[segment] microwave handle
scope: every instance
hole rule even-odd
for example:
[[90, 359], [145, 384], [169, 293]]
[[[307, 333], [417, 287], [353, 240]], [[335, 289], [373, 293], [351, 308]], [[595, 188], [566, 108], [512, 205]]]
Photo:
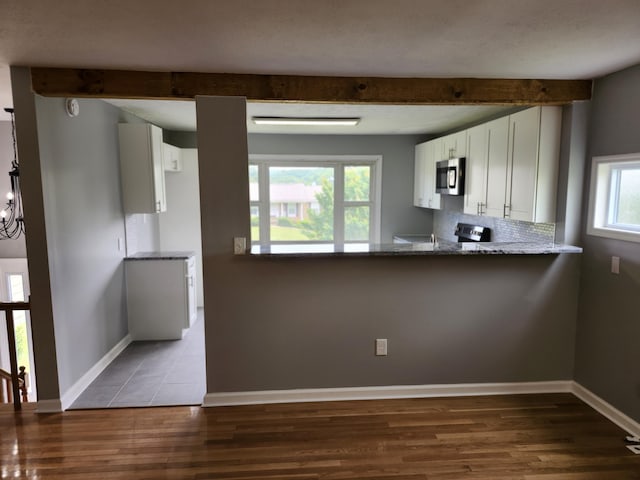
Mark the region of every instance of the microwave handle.
[[454, 188], [456, 187], [457, 175], [457, 169], [455, 168], [450, 168], [448, 172], [448, 187], [450, 188]]

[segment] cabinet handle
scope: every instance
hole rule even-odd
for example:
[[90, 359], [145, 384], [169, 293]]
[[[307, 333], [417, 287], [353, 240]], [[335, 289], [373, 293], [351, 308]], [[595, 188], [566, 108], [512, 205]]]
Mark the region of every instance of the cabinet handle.
[[510, 213], [511, 212], [507, 213], [507, 210], [510, 210], [510, 205], [504, 204], [503, 209], [503, 216], [504, 218], [508, 218], [510, 217]]

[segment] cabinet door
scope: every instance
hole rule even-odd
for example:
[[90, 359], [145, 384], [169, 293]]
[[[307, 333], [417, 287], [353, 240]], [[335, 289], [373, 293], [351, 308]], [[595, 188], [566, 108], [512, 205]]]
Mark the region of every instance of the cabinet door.
[[440, 198], [440, 194], [436, 194], [435, 189], [436, 161], [441, 159], [436, 156], [436, 152], [441, 151], [442, 145], [441, 138], [416, 145], [415, 150], [414, 179], [414, 205], [419, 207], [439, 209], [441, 203]]
[[440, 209], [441, 205], [441, 195], [436, 193], [436, 162], [442, 159], [437, 153], [442, 151], [442, 143], [441, 139], [437, 139], [427, 142], [425, 175], [426, 179], [425, 184], [425, 193], [427, 201], [426, 207], [434, 209]]
[[151, 149], [152, 149], [151, 160], [153, 167], [154, 203], [156, 213], [165, 212], [166, 210], [166, 196], [164, 170], [162, 158], [162, 130], [159, 128], [152, 125], [148, 125], [151, 127], [150, 133]]
[[540, 106], [519, 112], [510, 116], [509, 150], [510, 156], [507, 187], [506, 204], [506, 216], [518, 220], [533, 221], [536, 196], [537, 174], [537, 168], [540, 126]]
[[454, 158], [465, 157], [467, 150], [467, 130], [451, 134], [441, 138], [442, 144], [442, 155], [438, 160]]
[[162, 164], [162, 130], [158, 127], [148, 124], [119, 124], [119, 143], [123, 205], [125, 213], [155, 213], [166, 210], [166, 199], [164, 179], [164, 172]]
[[165, 171], [174, 172], [180, 172], [182, 169], [182, 164], [181, 151], [179, 148], [169, 144], [163, 143], [162, 153], [163, 165]]
[[194, 324], [197, 318], [196, 280], [195, 258], [190, 258], [187, 262], [187, 272], [186, 276], [187, 294], [187, 312], [186, 317], [187, 323], [185, 327], [188, 328]]
[[464, 213], [472, 215], [483, 215], [486, 199], [486, 193], [487, 133], [486, 125], [482, 124], [472, 128], [467, 131], [467, 146], [465, 176]]
[[426, 141], [425, 143], [419, 144], [415, 146], [414, 180], [414, 206], [421, 207], [427, 207], [426, 188], [426, 172], [427, 152], [428, 146]]
[[487, 174], [485, 211], [485, 215], [502, 218], [504, 216], [506, 193], [508, 162], [509, 117], [504, 117], [499, 119], [486, 123], [487, 155]]

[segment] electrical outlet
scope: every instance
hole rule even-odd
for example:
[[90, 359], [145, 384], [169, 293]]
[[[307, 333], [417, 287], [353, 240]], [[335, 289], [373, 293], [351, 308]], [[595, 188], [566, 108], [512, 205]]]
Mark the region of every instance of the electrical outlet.
[[387, 354], [387, 339], [376, 339], [375, 343], [376, 349], [376, 356], [386, 356]]
[[616, 256], [612, 256], [611, 259], [611, 273], [615, 274], [619, 274], [620, 261], [620, 257]]
[[241, 255], [245, 254], [246, 250], [246, 238], [244, 237], [234, 237], [234, 254], [237, 255]]

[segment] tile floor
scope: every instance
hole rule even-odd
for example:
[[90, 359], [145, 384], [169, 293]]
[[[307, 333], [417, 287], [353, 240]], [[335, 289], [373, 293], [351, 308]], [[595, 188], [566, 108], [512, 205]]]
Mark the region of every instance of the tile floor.
[[71, 409], [131, 407], [178, 405], [200, 405], [206, 392], [205, 372], [204, 325], [203, 310], [199, 309], [197, 322], [191, 327], [182, 340], [132, 342], [72, 404]]

